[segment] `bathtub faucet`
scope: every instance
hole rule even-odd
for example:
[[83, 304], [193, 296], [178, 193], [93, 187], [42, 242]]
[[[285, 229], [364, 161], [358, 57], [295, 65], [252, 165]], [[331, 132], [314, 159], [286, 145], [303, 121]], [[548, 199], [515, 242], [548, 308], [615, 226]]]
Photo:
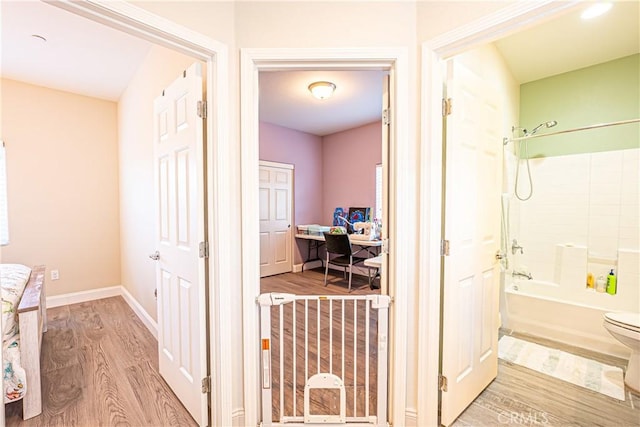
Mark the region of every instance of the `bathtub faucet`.
[[514, 254], [515, 255], [519, 250], [520, 254], [523, 254], [523, 247], [519, 245], [516, 239], [513, 239], [512, 246], [512, 254]]
[[515, 277], [517, 276], [527, 278], [525, 279], [531, 280], [533, 279], [532, 274], [525, 271], [515, 271], [515, 269], [512, 273], [512, 276]]

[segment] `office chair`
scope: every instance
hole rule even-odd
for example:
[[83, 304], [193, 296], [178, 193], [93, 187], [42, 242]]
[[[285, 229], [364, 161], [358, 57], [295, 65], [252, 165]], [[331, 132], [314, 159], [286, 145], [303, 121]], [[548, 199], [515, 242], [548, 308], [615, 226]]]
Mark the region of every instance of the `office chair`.
[[349, 266], [349, 271], [348, 290], [351, 291], [352, 271], [352, 266], [359, 263], [363, 262], [366, 258], [353, 255], [350, 241], [348, 234], [336, 234], [324, 233], [326, 247], [327, 257], [325, 265], [325, 269], [324, 286], [327, 286], [327, 279], [329, 264], [337, 265], [344, 268], [344, 273], [346, 276], [346, 270]]

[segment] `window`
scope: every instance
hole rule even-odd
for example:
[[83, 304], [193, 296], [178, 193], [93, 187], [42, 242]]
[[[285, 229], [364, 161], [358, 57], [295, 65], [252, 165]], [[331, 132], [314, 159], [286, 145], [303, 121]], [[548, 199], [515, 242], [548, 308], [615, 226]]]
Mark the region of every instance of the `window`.
[[6, 154], [4, 142], [0, 140], [0, 245], [7, 245], [9, 242], [8, 218], [7, 195], [6, 159]]
[[374, 218], [381, 222], [382, 218], [382, 203], [383, 181], [382, 164], [376, 165], [375, 182], [375, 213]]

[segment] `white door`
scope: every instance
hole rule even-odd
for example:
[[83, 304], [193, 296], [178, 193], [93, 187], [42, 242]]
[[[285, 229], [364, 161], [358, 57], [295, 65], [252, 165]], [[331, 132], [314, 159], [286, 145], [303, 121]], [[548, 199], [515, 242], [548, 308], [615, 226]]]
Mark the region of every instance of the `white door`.
[[206, 290], [205, 259], [200, 257], [199, 244], [204, 241], [204, 204], [203, 119], [198, 116], [198, 102], [202, 100], [202, 73], [200, 64], [196, 63], [189, 67], [184, 74], [172, 83], [154, 103], [155, 130], [154, 138], [155, 181], [157, 201], [156, 275], [158, 298], [158, 337], [160, 373], [199, 425], [208, 425], [207, 394], [202, 394], [202, 381], [207, 375], [206, 350]]
[[449, 240], [450, 256], [444, 256], [442, 374], [446, 379], [446, 389], [441, 396], [441, 423], [446, 426], [451, 424], [497, 375], [497, 348], [499, 321], [499, 264], [496, 257], [500, 242], [500, 203], [502, 154], [500, 96], [487, 82], [455, 59], [449, 71], [448, 96], [452, 101], [452, 113], [446, 119], [445, 239]]
[[260, 231], [259, 239], [260, 245], [260, 276], [263, 277], [292, 271], [292, 236], [291, 232], [293, 201], [293, 166], [291, 165], [260, 161], [259, 175], [259, 209]]

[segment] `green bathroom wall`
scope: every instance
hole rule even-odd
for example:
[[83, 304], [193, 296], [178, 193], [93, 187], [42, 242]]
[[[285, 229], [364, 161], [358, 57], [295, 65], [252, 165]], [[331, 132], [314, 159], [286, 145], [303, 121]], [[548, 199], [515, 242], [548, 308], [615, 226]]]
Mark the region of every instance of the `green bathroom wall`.
[[[550, 129], [540, 129], [539, 134], [609, 122], [640, 118], [640, 54], [633, 55], [524, 84], [520, 88], [520, 126], [530, 130], [541, 123], [556, 119], [558, 125]], [[528, 152], [530, 158], [627, 149], [640, 147], [640, 123], [635, 123], [532, 139], [528, 141]]]

